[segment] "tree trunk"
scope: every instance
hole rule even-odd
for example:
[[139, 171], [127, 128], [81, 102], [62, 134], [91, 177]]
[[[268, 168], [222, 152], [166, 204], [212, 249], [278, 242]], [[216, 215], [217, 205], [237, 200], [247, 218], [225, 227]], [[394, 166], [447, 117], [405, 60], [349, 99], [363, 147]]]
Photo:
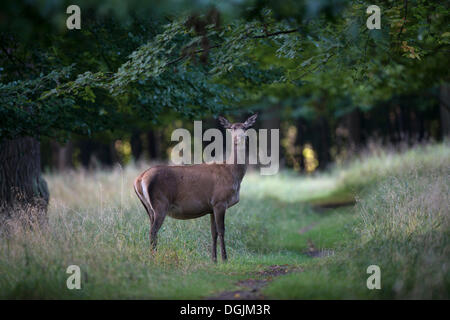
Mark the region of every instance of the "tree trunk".
[[35, 138], [29, 137], [22, 137], [11, 140], [5, 140], [0, 143], [0, 197], [1, 207], [0, 211], [2, 218], [11, 217], [16, 213], [26, 212], [29, 221], [41, 222], [45, 221], [49, 195], [47, 184], [41, 175], [40, 154], [40, 144]]
[[305, 126], [305, 122], [302, 118], [298, 118], [296, 122], [297, 131], [296, 146], [298, 146], [300, 150], [300, 152], [298, 155], [299, 166], [300, 172], [304, 172], [305, 170], [305, 160], [303, 154], [303, 150], [305, 143], [305, 131], [306, 133]]
[[361, 117], [359, 109], [355, 109], [344, 117], [344, 121], [346, 126], [347, 126], [348, 132], [348, 142], [351, 150], [357, 150], [360, 145], [361, 141]]
[[330, 135], [328, 123], [327, 119], [323, 116], [318, 119], [317, 126], [318, 136], [318, 140], [316, 145], [319, 165], [318, 164], [318, 169], [326, 169], [331, 160], [330, 151]]
[[52, 167], [59, 171], [63, 171], [73, 167], [72, 156], [73, 158], [73, 142], [69, 140], [66, 144], [62, 145], [58, 142], [54, 140], [50, 141], [50, 145], [52, 152]]
[[121, 165], [123, 165], [122, 160], [119, 155], [118, 151], [116, 149], [115, 144], [115, 140], [114, 140], [110, 142], [108, 146], [109, 146], [109, 150], [110, 156], [108, 157], [112, 160], [111, 161], [110, 165], [114, 165], [114, 164], [118, 163]]
[[130, 139], [131, 149], [134, 161], [137, 162], [140, 158], [142, 154], [143, 150], [143, 146], [141, 138], [141, 132], [139, 131], [133, 131], [133, 132]]
[[442, 137], [444, 138], [450, 136], [450, 84], [445, 84], [441, 86], [440, 91], [440, 112]]
[[152, 159], [162, 159], [161, 148], [158, 141], [159, 136], [157, 132], [153, 130], [149, 130], [147, 134], [148, 144], [148, 150], [149, 158]]
[[[267, 129], [268, 131], [267, 143], [268, 153], [270, 156], [272, 151], [271, 138], [271, 129], [281, 129], [281, 121], [279, 111], [281, 106], [277, 105], [273, 105], [266, 111], [264, 116], [260, 118], [260, 129]], [[280, 166], [284, 166], [285, 162], [285, 157], [284, 148], [280, 147], [279, 152]]]

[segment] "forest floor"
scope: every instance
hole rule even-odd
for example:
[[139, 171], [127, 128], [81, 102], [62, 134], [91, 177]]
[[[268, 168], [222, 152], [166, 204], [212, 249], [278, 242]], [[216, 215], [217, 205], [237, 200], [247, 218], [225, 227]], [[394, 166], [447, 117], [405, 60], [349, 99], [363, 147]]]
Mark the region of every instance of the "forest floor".
[[[78, 171], [46, 175], [51, 193], [48, 228], [26, 230], [18, 224], [11, 224], [11, 230], [0, 243], [0, 298], [17, 299], [228, 299], [303, 299], [396, 298], [448, 298], [450, 290], [449, 260], [450, 244], [449, 229], [450, 148], [449, 144], [437, 144], [401, 151], [378, 149], [325, 173], [306, 176], [290, 172], [282, 172], [273, 176], [262, 176], [250, 171], [242, 183], [240, 203], [228, 210], [226, 217], [226, 240], [229, 262], [213, 264], [210, 259], [210, 236], [209, 217], [183, 221], [167, 218], [159, 233], [158, 252], [151, 253], [148, 241], [149, 221], [132, 188], [132, 181], [142, 168], [130, 167], [108, 171]], [[377, 265], [381, 268], [382, 290], [369, 290], [366, 285], [368, 265]], [[65, 271], [69, 265], [79, 265], [82, 275], [80, 290], [68, 290], [66, 284], [69, 274]]]

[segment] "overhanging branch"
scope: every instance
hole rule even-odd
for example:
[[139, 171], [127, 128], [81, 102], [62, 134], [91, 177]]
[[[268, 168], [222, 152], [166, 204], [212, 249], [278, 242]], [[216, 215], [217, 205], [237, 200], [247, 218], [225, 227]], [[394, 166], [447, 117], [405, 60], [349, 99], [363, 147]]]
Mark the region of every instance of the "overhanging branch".
[[[167, 63], [166, 66], [171, 65], [180, 61], [181, 61], [189, 56], [193, 54], [197, 54], [205, 52], [210, 50], [211, 49], [218, 48], [222, 46], [224, 44], [217, 44], [215, 45], [214, 45], [204, 49], [200, 49], [195, 51], [191, 54], [185, 54]], [[258, 39], [267, 38], [279, 35], [285, 34], [289, 34], [294, 33], [299, 31], [299, 29], [293, 29], [289, 30], [284, 30], [271, 33], [267, 33], [263, 35], [253, 36], [247, 38], [249, 39]]]

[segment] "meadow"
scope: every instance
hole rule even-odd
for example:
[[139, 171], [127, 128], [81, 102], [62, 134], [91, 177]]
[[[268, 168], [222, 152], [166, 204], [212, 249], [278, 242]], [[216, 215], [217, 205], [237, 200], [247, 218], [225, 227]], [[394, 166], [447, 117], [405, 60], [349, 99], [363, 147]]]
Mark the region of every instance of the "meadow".
[[[237, 299], [248, 290], [249, 280], [262, 284], [257, 290], [258, 297], [269, 299], [369, 299], [448, 299], [450, 290], [450, 230], [449, 226], [450, 145], [445, 143], [418, 146], [400, 151], [374, 147], [351, 161], [338, 165], [324, 173], [305, 175], [285, 171], [273, 176], [260, 176], [257, 171], [248, 173], [242, 184], [240, 203], [226, 212], [226, 238], [229, 262], [213, 264], [210, 259], [211, 236], [208, 216], [193, 220], [181, 221], [167, 218], [159, 233], [158, 252], [152, 253], [149, 246], [149, 220], [132, 187], [133, 180], [149, 163], [105, 170], [90, 171], [80, 170], [45, 175], [51, 194], [47, 226], [30, 228], [15, 220], [9, 221], [8, 231], [1, 234], [0, 249], [0, 299], [201, 299], [219, 297], [226, 291]], [[66, 267], [77, 264], [82, 270], [81, 290], [68, 290]], [[367, 267], [373, 264], [381, 267], [381, 290], [367, 290]]]

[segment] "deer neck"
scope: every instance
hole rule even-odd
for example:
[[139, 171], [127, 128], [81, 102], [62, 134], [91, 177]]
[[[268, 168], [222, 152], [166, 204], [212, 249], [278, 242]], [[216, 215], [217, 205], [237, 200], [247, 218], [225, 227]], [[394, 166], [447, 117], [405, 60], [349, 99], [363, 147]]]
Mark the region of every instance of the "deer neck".
[[[233, 151], [228, 158], [226, 163], [227, 163], [230, 169], [234, 179], [238, 181], [240, 183], [245, 175], [248, 167], [249, 159], [248, 153], [246, 149], [242, 150], [239, 149], [237, 144], [235, 143], [233, 146]], [[244, 152], [244, 155], [245, 159], [244, 163], [238, 163], [238, 152]]]

